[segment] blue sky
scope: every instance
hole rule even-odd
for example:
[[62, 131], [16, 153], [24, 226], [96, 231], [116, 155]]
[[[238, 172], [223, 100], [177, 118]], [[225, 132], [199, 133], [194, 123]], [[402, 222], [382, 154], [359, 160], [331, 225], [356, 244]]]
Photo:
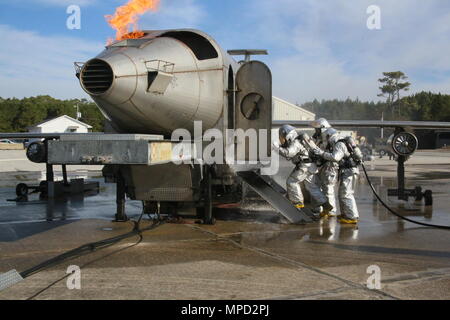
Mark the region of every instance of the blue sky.
[[[143, 15], [139, 23], [143, 29], [198, 28], [210, 34], [226, 49], [248, 48], [269, 49], [270, 56], [260, 58], [271, 67], [274, 78], [274, 94], [289, 101], [301, 103], [315, 98], [320, 99], [358, 97], [363, 100], [377, 100], [378, 87], [377, 80], [383, 71], [403, 70], [411, 79], [413, 92], [428, 90], [450, 94], [450, 1], [444, 0], [243, 0], [161, 0], [160, 11]], [[108, 37], [114, 36], [114, 31], [105, 23], [104, 15], [113, 13], [117, 6], [124, 4], [127, 0], [34, 0], [10, 1], [0, 0], [0, 90], [0, 97], [19, 97], [47, 94], [60, 98], [86, 97], [75, 78], [72, 65], [73, 61], [85, 61], [101, 51]], [[66, 29], [67, 7], [73, 3], [81, 6], [81, 30]], [[381, 30], [369, 30], [366, 25], [368, 7], [374, 4], [381, 8]]]

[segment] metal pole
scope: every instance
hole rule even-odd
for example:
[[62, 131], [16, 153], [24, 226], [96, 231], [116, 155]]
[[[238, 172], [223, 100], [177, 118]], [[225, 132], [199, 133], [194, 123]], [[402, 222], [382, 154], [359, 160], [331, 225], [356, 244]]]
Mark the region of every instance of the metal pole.
[[[50, 163], [46, 162], [46, 181], [49, 182], [54, 182], [54, 178], [53, 165], [49, 164]], [[45, 147], [45, 151], [47, 154], [48, 150], [48, 139], [45, 139], [44, 143]], [[48, 160], [48, 156], [46, 153], [45, 157], [46, 161]]]
[[401, 200], [408, 200], [405, 196], [405, 169], [404, 164], [406, 160], [404, 156], [398, 156], [398, 165], [397, 169], [398, 179], [398, 199]]
[[54, 182], [54, 178], [53, 165], [46, 163], [46, 181], [49, 182]]
[[68, 180], [67, 173], [67, 169], [65, 164], [62, 165], [63, 181], [65, 186], [68, 186], [69, 185]]
[[128, 217], [126, 216], [125, 207], [125, 182], [123, 178], [120, 174], [120, 172], [117, 176], [116, 189], [116, 203], [117, 211], [115, 217], [115, 221], [118, 222], [124, 222], [128, 221]]
[[79, 120], [80, 118], [79, 106], [77, 103], [74, 107], [76, 108], [76, 120]]
[[215, 224], [215, 220], [213, 216], [213, 210], [212, 201], [213, 203], [212, 194], [212, 183], [211, 168], [209, 165], [205, 165], [204, 168], [204, 202], [204, 224], [212, 225]]

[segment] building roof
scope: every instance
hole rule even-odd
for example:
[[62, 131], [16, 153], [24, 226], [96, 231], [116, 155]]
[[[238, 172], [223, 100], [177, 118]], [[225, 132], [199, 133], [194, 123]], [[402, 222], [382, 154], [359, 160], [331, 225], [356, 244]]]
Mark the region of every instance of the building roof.
[[273, 96], [273, 100], [277, 100], [277, 101], [289, 106], [290, 107], [299, 109], [299, 110], [312, 116], [313, 117], [317, 116], [314, 113], [303, 108], [287, 101], [277, 97]]
[[30, 127], [30, 128], [39, 127], [40, 127], [45, 124], [48, 124], [62, 118], [65, 118], [80, 125], [89, 129], [92, 129], [92, 126], [66, 115], [64, 115], [54, 118], [45, 120]]

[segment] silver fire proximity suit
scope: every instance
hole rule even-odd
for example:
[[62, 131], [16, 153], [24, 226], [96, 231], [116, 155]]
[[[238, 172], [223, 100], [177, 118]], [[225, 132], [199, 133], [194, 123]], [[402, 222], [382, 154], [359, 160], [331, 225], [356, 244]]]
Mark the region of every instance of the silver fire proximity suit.
[[[336, 216], [337, 209], [335, 193], [335, 189], [338, 179], [339, 167], [338, 163], [331, 161], [322, 161], [322, 165], [319, 167], [319, 171], [317, 175], [317, 181], [323, 193], [327, 199], [329, 203], [333, 208], [329, 213], [330, 216]], [[327, 129], [331, 128], [331, 126], [327, 120], [323, 118], [312, 121], [311, 126], [316, 129], [316, 133], [313, 137], [317, 145], [325, 152], [327, 143], [325, 133]]]
[[[325, 160], [338, 165], [339, 169], [338, 177], [339, 181], [339, 188], [338, 195], [341, 214], [341, 219], [355, 220], [359, 220], [359, 213], [354, 196], [354, 192], [359, 172], [358, 166], [350, 161], [352, 156], [346, 144], [343, 140], [345, 137], [341, 136], [333, 129], [327, 131], [333, 133], [328, 136], [328, 153], [321, 150], [315, 152]], [[362, 158], [361, 152], [357, 147], [353, 149], [357, 158]]]
[[339, 166], [336, 162], [330, 161], [326, 161], [319, 169], [318, 177], [318, 181], [323, 193], [327, 199], [329, 203], [334, 207], [330, 212], [330, 216], [336, 216], [337, 209], [335, 192], [335, 188], [338, 182]]
[[275, 146], [280, 155], [288, 160], [292, 161], [296, 166], [288, 178], [286, 183], [288, 196], [289, 200], [295, 204], [300, 206], [304, 205], [304, 198], [301, 187], [301, 183], [303, 183], [305, 188], [310, 194], [313, 205], [318, 206], [322, 205], [327, 202], [326, 198], [323, 194], [316, 182], [315, 176], [318, 171], [316, 164], [309, 159], [309, 154], [307, 150], [297, 138], [299, 134], [294, 130], [292, 130], [287, 134], [285, 143], [281, 146]]

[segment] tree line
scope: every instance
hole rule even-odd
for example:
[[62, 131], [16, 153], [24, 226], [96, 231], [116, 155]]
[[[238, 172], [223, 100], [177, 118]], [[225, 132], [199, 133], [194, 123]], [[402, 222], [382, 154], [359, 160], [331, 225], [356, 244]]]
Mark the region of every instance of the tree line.
[[[300, 106], [314, 113], [318, 116], [335, 120], [381, 120], [382, 116], [384, 120], [413, 121], [450, 121], [450, 95], [438, 93], [426, 92], [419, 93], [404, 97], [391, 106], [388, 102], [365, 102], [358, 99], [354, 100], [350, 99], [342, 100], [335, 99], [331, 100], [314, 101], [305, 103]], [[400, 108], [400, 113], [397, 112]]]
[[[415, 94], [403, 97], [394, 101], [378, 102], [370, 102], [360, 101], [359, 99], [353, 100], [349, 98], [345, 100], [315, 100], [311, 102], [304, 103], [301, 107], [315, 113], [317, 117], [322, 117], [334, 120], [379, 120], [406, 121], [439, 121], [450, 122], [450, 95], [446, 94], [427, 92], [423, 91]], [[376, 129], [362, 129], [357, 132], [367, 137], [372, 143], [378, 137], [380, 130]], [[390, 130], [385, 130], [386, 135], [390, 133]]]
[[362, 102], [358, 99], [354, 100], [348, 99], [344, 101], [334, 100], [326, 100], [309, 102], [301, 106], [324, 117], [336, 120], [373, 120], [378, 119], [404, 121], [450, 121], [450, 95], [432, 93], [423, 91], [419, 93], [401, 98], [401, 93], [409, 91], [411, 85], [406, 74], [400, 71], [393, 71], [391, 72], [383, 72], [383, 77], [378, 79], [380, 92], [377, 96], [386, 98], [386, 102]]

